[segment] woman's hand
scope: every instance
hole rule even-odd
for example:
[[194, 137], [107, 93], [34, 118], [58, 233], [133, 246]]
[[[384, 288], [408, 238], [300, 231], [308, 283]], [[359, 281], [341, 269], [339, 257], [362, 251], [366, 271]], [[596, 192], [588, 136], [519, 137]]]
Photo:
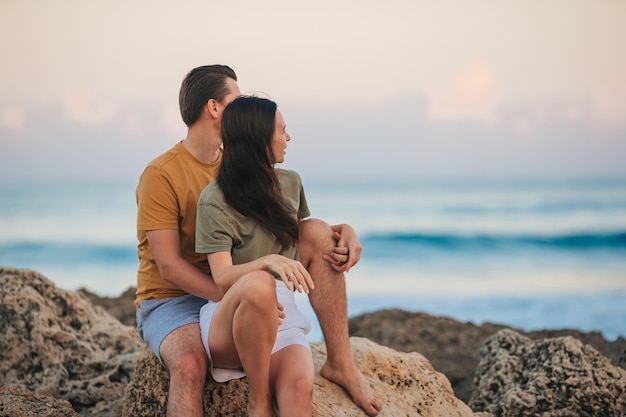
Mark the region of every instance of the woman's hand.
[[269, 272], [281, 279], [289, 290], [296, 290], [301, 293], [303, 292], [309, 294], [310, 290], [314, 289], [314, 283], [309, 273], [300, 262], [280, 255], [272, 254], [274, 255], [267, 255], [264, 259], [265, 269]]

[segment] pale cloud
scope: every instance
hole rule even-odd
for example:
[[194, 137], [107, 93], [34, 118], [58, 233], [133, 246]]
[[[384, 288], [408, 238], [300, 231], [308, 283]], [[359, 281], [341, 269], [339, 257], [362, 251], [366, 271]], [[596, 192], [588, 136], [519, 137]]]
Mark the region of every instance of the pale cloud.
[[65, 113], [68, 120], [80, 124], [89, 126], [100, 127], [105, 126], [113, 120], [117, 113], [117, 108], [114, 103], [108, 100], [100, 98], [94, 98], [83, 92], [76, 92], [69, 96], [65, 103]]
[[8, 105], [0, 108], [0, 129], [6, 129], [18, 133], [22, 133], [26, 130], [25, 113], [23, 108], [17, 105]]
[[182, 139], [185, 135], [186, 127], [181, 118], [179, 108], [177, 104], [166, 104], [161, 107], [159, 119], [159, 123], [161, 128], [169, 135]]
[[507, 108], [504, 103], [497, 111], [498, 125], [507, 126], [515, 134], [521, 136], [530, 136], [539, 132], [559, 126], [563, 128], [574, 128], [585, 126], [592, 129], [597, 133], [596, 139], [606, 133], [613, 137], [610, 133], [624, 129], [626, 125], [626, 83], [619, 85], [614, 83], [610, 86], [599, 88], [589, 96], [555, 100], [528, 100], [511, 104]]
[[522, 116], [518, 116], [515, 120], [512, 121], [512, 131], [517, 135], [521, 136], [525, 136], [530, 135], [536, 131], [536, 125], [530, 118]]
[[123, 124], [123, 128], [126, 133], [131, 137], [140, 138], [144, 133], [144, 128], [143, 123], [140, 116], [136, 114], [131, 114], [126, 116]]
[[578, 101], [579, 102], [572, 101], [564, 106], [562, 115], [565, 121], [572, 122], [578, 122], [584, 119], [585, 113], [585, 109], [582, 103]]
[[476, 60], [460, 73], [452, 82], [452, 91], [446, 93], [433, 96], [429, 102], [428, 115], [431, 120], [438, 122], [443, 122], [459, 120], [470, 120], [479, 122], [485, 125], [492, 125], [494, 121], [494, 98], [495, 78], [492, 70], [486, 63], [480, 60]]
[[612, 130], [626, 127], [626, 78], [614, 76], [607, 79], [603, 85], [592, 93], [591, 100], [591, 109], [590, 107], [591, 116], [599, 125], [603, 129]]
[[479, 106], [489, 102], [493, 93], [494, 81], [494, 77], [491, 70], [484, 62], [476, 61], [465, 71], [459, 75], [456, 81], [456, 97], [463, 106]]
[[522, 136], [532, 140], [533, 135], [558, 127], [565, 128], [569, 125], [584, 123], [588, 116], [583, 101], [571, 99], [572, 100], [545, 100], [541, 101], [535, 100], [527, 101], [515, 104], [510, 107], [499, 108], [498, 113], [499, 125], [503, 126], [517, 136]]

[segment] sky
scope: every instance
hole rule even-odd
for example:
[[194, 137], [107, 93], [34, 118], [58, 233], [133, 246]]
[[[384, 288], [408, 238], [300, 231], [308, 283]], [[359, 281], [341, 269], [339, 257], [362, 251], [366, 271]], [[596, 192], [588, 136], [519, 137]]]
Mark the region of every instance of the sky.
[[626, 177], [626, 2], [619, 0], [579, 1], [394, 0], [240, 1], [0, 0], [0, 180], [109, 179], [135, 180], [148, 162], [186, 136], [178, 110], [178, 91], [185, 73], [198, 65], [225, 63], [237, 72], [241, 91], [272, 97], [279, 105], [292, 138], [284, 165], [306, 176], [341, 180], [347, 178], [515, 178]]

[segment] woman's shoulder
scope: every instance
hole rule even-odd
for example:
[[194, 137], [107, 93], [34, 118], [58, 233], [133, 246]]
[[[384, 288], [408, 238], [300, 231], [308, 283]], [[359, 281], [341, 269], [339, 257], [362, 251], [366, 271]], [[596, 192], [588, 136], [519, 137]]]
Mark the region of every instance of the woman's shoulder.
[[223, 200], [223, 194], [221, 190], [217, 184], [217, 181], [213, 180], [202, 190], [198, 199], [198, 204], [220, 204]]
[[281, 180], [284, 178], [284, 179], [293, 181], [294, 180], [300, 182], [301, 182], [301, 178], [297, 171], [279, 168], [276, 168], [277, 171]]

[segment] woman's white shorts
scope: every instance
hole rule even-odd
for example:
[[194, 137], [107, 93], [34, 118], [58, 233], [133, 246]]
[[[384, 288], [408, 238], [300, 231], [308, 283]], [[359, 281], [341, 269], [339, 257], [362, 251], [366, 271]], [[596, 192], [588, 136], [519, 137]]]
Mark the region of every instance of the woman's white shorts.
[[[311, 325], [306, 316], [299, 311], [295, 302], [294, 292], [288, 289], [282, 281], [276, 281], [276, 289], [278, 301], [283, 305], [286, 317], [278, 328], [276, 340], [272, 350], [272, 354], [287, 346], [296, 344], [301, 345], [310, 350], [310, 344], [306, 335], [311, 331]], [[230, 380], [244, 377], [246, 375], [243, 369], [230, 369], [213, 367], [211, 356], [208, 344], [208, 337], [212, 319], [219, 302], [208, 301], [200, 310], [200, 327], [202, 340], [209, 359], [210, 368], [213, 379], [218, 382], [225, 382]]]

